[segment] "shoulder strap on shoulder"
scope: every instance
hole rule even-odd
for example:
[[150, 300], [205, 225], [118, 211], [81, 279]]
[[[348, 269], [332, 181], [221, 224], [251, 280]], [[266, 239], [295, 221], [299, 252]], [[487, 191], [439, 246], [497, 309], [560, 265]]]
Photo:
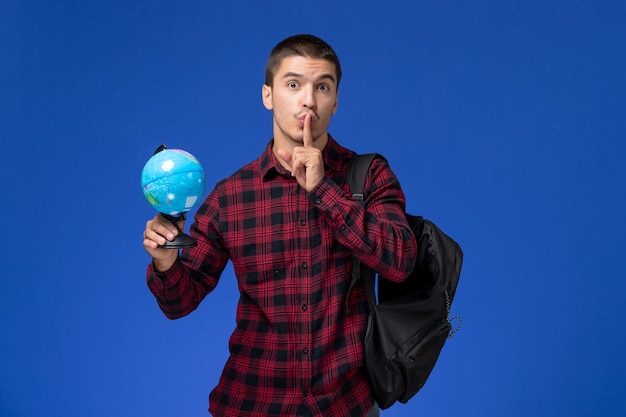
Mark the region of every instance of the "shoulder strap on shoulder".
[[372, 162], [378, 154], [374, 153], [368, 154], [357, 154], [349, 162], [346, 174], [346, 179], [349, 185], [352, 195], [355, 200], [364, 200], [364, 193], [365, 181]]

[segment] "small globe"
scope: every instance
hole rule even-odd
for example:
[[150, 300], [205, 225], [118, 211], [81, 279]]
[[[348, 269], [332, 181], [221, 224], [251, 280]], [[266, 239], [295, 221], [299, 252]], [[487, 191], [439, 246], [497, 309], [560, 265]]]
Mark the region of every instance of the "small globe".
[[205, 191], [205, 176], [203, 168], [197, 159], [189, 153], [180, 149], [165, 149], [153, 155], [144, 166], [141, 176], [141, 184], [144, 195], [149, 204], [159, 212], [173, 216], [189, 211], [199, 202]]

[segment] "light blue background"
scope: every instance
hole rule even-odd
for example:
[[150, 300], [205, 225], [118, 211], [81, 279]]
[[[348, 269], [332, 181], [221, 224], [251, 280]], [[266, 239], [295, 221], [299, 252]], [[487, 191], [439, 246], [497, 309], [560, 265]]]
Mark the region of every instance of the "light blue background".
[[236, 284], [229, 266], [219, 286], [190, 317], [171, 322], [162, 315], [145, 284], [145, 268], [149, 260], [141, 245], [144, 222], [155, 214], [145, 201], [139, 185], [142, 166], [161, 142], [192, 152], [206, 168], [207, 188], [257, 156], [271, 137], [271, 114], [262, 107], [261, 91], [267, 54], [279, 40], [296, 33], [314, 33], [331, 43], [341, 57], [344, 73], [337, 112], [329, 131], [343, 144], [360, 152], [381, 152], [387, 157], [406, 191], [410, 211], [432, 219], [462, 244], [466, 259], [452, 312], [463, 315], [463, 328], [445, 347], [427, 386], [410, 403], [382, 412], [386, 416], [626, 416], [626, 362], [624, 352], [625, 250], [626, 2], [617, 0], [349, 1], [70, 1], [4, 0], [0, 6], [0, 114], [2, 221], [0, 285], [0, 415], [9, 417], [126, 416], [206, 416], [208, 394], [217, 381], [227, 354], [227, 339], [234, 326]]

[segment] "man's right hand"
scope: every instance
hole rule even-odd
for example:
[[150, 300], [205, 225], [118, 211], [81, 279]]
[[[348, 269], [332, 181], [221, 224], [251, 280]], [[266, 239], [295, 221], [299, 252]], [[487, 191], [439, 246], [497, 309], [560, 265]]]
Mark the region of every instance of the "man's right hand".
[[152, 256], [154, 267], [157, 272], [165, 272], [174, 264], [179, 254], [179, 250], [159, 248], [159, 246], [165, 244], [167, 240], [171, 241], [178, 235], [179, 231], [184, 229], [184, 220], [179, 221], [176, 226], [167, 220], [160, 213], [146, 223], [146, 228], [144, 232], [144, 237], [143, 244], [146, 251]]

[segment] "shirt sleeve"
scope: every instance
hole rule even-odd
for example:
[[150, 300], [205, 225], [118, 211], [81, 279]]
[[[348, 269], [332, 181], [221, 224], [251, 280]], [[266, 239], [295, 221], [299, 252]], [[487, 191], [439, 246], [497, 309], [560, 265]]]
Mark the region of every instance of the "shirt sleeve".
[[152, 263], [147, 268], [147, 283], [150, 290], [155, 297], [159, 306], [165, 315], [171, 319], [180, 318], [194, 311], [205, 297], [216, 287], [222, 272], [228, 261], [228, 257], [222, 247], [219, 235], [216, 231], [216, 223], [219, 212], [216, 198], [213, 192], [199, 209], [194, 218], [195, 220], [190, 229], [191, 235], [197, 239], [197, 245], [189, 249], [184, 249], [172, 267], [167, 271], [160, 273], [155, 271]]
[[327, 177], [317, 185], [309, 194], [309, 201], [319, 209], [336, 232], [336, 239], [343, 245], [347, 247], [366, 265], [388, 280], [401, 282], [410, 274], [416, 261], [417, 245], [415, 237], [408, 224], [404, 213], [406, 204], [405, 197], [398, 180], [385, 160], [376, 157], [372, 165], [365, 184], [365, 204], [354, 200], [343, 189]]

